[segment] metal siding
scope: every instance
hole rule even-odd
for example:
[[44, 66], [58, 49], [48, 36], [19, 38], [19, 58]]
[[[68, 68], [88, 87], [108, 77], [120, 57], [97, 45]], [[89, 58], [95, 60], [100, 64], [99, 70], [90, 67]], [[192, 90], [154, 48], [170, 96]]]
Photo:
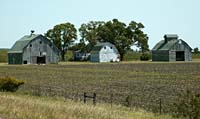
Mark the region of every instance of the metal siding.
[[169, 61], [176, 61], [176, 51], [172, 50], [170, 51], [169, 52]]
[[90, 60], [93, 62], [100, 62], [100, 59], [99, 52], [91, 52], [91, 55]]
[[22, 54], [20, 53], [9, 53], [8, 56], [8, 60], [9, 58], [8, 63], [11, 64], [22, 64]]
[[[53, 44], [50, 48], [50, 42], [49, 42], [42, 37], [38, 37], [37, 39], [33, 40], [24, 50], [23, 56], [23, 60], [27, 60], [29, 64], [36, 64], [37, 62], [37, 57], [44, 56], [46, 57], [46, 64], [53, 63], [58, 63], [59, 60], [58, 53], [53, 50]], [[30, 45], [31, 43], [32, 47], [30, 47]], [[42, 42], [40, 45], [40, 41]]]
[[169, 61], [169, 51], [152, 51], [152, 61]]
[[190, 50], [190, 47], [189, 47], [183, 42], [178, 43], [178, 42], [173, 46], [175, 47], [171, 47], [173, 48], [171, 49], [175, 51], [175, 55], [173, 56], [175, 56], [175, 60], [171, 60], [174, 61], [176, 61], [176, 51], [184, 51], [185, 59], [185, 61], [191, 61], [192, 59], [192, 54]]
[[[184, 53], [185, 57], [185, 61], [191, 61], [192, 59], [192, 54], [190, 49], [192, 49], [182, 40], [178, 40], [177, 42], [177, 39], [175, 43], [174, 41], [174, 45], [169, 45], [171, 46], [169, 50], [167, 51], [168, 50], [163, 50], [159, 49], [155, 50], [152, 51], [152, 61], [176, 61], [176, 51], [184, 51], [185, 55]], [[166, 47], [168, 47], [167, 45]], [[168, 52], [165, 52], [166, 51]]]
[[192, 54], [189, 49], [185, 49], [185, 61], [192, 61]]

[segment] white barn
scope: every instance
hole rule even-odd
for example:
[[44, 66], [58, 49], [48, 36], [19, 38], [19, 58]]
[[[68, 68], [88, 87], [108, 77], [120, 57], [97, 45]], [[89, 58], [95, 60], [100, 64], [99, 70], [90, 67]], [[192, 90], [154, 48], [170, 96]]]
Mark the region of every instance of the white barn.
[[91, 62], [119, 62], [120, 60], [120, 55], [116, 47], [112, 44], [108, 42], [104, 42], [106, 43], [99, 43], [96, 45], [95, 45], [90, 54], [91, 54], [90, 58]]

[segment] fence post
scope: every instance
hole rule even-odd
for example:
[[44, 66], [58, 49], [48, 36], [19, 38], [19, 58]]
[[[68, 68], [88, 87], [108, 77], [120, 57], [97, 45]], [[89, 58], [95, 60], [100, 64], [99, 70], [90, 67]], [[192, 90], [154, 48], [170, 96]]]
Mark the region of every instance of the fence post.
[[131, 107], [131, 100], [132, 100], [130, 95], [129, 95], [126, 97], [127, 107]]
[[93, 104], [96, 105], [96, 93], [94, 93], [93, 98]]
[[84, 103], [86, 103], [86, 93], [84, 91]]
[[111, 100], [110, 104], [111, 102], [111, 106], [112, 108], [113, 98], [113, 94], [111, 94]]
[[160, 97], [159, 102], [159, 112], [161, 115], [162, 111], [162, 99]]

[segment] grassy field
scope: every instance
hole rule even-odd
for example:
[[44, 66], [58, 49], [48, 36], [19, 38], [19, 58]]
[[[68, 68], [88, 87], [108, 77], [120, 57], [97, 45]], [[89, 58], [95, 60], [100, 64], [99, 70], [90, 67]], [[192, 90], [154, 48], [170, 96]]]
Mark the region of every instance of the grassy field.
[[167, 115], [157, 115], [141, 110], [137, 110], [133, 109], [131, 110], [125, 107], [113, 105], [112, 107], [108, 105], [103, 104], [99, 104], [95, 106], [94, 106], [90, 104], [84, 104], [79, 102], [75, 102], [70, 100], [65, 100], [61, 98], [36, 97], [28, 95], [15, 94], [7, 93], [1, 93], [0, 91], [0, 118], [11, 119], [172, 119], [172, 117]]
[[[173, 63], [135, 62], [126, 62], [124, 63], [104, 63], [100, 64], [92, 63], [61, 63], [58, 65], [8, 65], [4, 64], [0, 65], [0, 77], [5, 76], [12, 76], [25, 81], [25, 85], [20, 88], [20, 92], [32, 93], [37, 95], [56, 96], [63, 96], [70, 99], [78, 100], [83, 101], [83, 93], [86, 92], [91, 95], [93, 93], [97, 93], [97, 103], [112, 103], [130, 106], [135, 107], [143, 108], [147, 110], [155, 112], [159, 112], [160, 108], [159, 101], [162, 100], [162, 112], [170, 112], [170, 107], [172, 107], [174, 102], [178, 101], [178, 94], [182, 93], [187, 90], [190, 90], [198, 94], [200, 90], [200, 62], [183, 62]], [[129, 96], [130, 103], [126, 102]]]

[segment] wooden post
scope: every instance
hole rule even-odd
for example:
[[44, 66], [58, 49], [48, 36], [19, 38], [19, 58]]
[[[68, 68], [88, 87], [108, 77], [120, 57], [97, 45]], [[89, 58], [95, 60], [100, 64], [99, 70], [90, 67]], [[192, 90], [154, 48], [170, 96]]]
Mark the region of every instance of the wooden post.
[[127, 107], [131, 107], [131, 96], [127, 96], [126, 99]]
[[161, 115], [162, 111], [162, 99], [160, 97], [159, 102], [159, 112]]
[[93, 105], [96, 105], [96, 93], [92, 94], [94, 95], [92, 96], [87, 95], [84, 91], [84, 103], [86, 103], [86, 99], [88, 98], [93, 99]]
[[113, 94], [111, 94], [111, 100], [110, 104], [111, 102], [111, 106], [112, 108], [113, 98]]
[[96, 93], [94, 93], [93, 98], [93, 104], [96, 105]]
[[84, 103], [86, 103], [86, 93], [84, 91]]

